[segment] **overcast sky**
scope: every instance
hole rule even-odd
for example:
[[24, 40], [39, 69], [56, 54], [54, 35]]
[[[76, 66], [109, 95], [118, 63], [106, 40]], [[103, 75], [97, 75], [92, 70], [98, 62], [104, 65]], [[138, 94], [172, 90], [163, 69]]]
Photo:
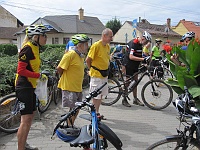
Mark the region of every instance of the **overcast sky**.
[[150, 0], [152, 1], [146, 0], [17, 0], [19, 1], [13, 0], [0, 0], [0, 4], [16, 17], [22, 22], [26, 25], [30, 24], [40, 17], [51, 15], [78, 15], [78, 9], [83, 8], [84, 10], [84, 15], [87, 16], [98, 17], [101, 22], [105, 25], [107, 21], [114, 19], [115, 17], [120, 20], [122, 24], [126, 21], [131, 21], [140, 17], [143, 19], [147, 19], [150, 23], [162, 25], [166, 23], [167, 18], [171, 18], [171, 24], [176, 25], [180, 20], [184, 19], [188, 21], [195, 21], [200, 22], [200, 10], [199, 8], [200, 4], [200, 0], [190, 0], [186, 1], [180, 0], [175, 1], [173, 0]]

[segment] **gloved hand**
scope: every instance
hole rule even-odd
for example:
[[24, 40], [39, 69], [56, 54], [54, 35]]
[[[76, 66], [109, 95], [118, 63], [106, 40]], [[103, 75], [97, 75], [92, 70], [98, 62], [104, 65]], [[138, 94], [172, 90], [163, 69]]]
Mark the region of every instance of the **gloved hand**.
[[149, 63], [150, 59], [150, 56], [148, 56], [144, 58], [144, 63]]
[[40, 79], [42, 81], [46, 81], [48, 78], [46, 75], [41, 73], [40, 76], [39, 80]]

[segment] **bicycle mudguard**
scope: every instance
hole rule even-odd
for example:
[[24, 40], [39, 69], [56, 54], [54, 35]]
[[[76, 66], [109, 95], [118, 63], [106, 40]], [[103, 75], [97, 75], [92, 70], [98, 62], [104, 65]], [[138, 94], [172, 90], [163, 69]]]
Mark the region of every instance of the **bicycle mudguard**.
[[164, 137], [168, 140], [170, 140], [176, 138], [182, 138], [182, 136], [180, 135], [172, 135]]
[[106, 125], [100, 122], [99, 121], [98, 127], [99, 133], [112, 144], [113, 144], [114, 147], [118, 150], [122, 150], [123, 143], [121, 141], [115, 133]]

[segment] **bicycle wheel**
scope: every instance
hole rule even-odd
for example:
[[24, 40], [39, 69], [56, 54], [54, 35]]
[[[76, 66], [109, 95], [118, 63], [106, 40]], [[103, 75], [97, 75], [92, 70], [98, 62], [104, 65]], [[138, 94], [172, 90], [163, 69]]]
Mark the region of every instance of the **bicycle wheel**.
[[57, 87], [58, 83], [58, 79], [54, 79], [56, 80], [53, 86], [53, 99], [56, 106], [62, 98], [62, 93], [61, 89]]
[[142, 87], [141, 96], [143, 101], [146, 106], [154, 110], [160, 110], [165, 108], [170, 105], [171, 102], [173, 97], [173, 92], [171, 87], [163, 81], [158, 79], [154, 79], [154, 80], [149, 81]]
[[107, 140], [118, 150], [122, 150], [122, 147], [123, 145], [121, 141], [115, 133], [106, 125], [100, 122], [99, 123], [99, 131], [100, 135], [101, 135]]
[[102, 100], [101, 104], [103, 105], [110, 106], [116, 103], [120, 98], [122, 94], [121, 90], [121, 86], [119, 82], [114, 78], [110, 78], [112, 79], [108, 79], [108, 95], [104, 96], [102, 99]]
[[49, 107], [53, 98], [53, 86], [51, 86], [47, 88], [47, 91], [48, 97], [46, 105], [44, 106], [39, 103], [38, 106], [38, 110], [40, 113], [44, 113]]
[[164, 71], [163, 78], [165, 80], [167, 80], [169, 78], [173, 78], [174, 77], [171, 71], [167, 68], [163, 68], [163, 73]]
[[181, 140], [182, 137], [180, 136], [172, 136], [174, 137], [164, 139], [153, 144], [149, 146], [146, 150], [166, 150], [164, 149], [168, 150], [171, 149], [175, 150], [179, 150], [180, 148], [180, 150], [184, 149], [193, 150], [198, 150], [200, 149], [200, 145], [198, 143], [195, 139], [192, 139], [188, 145], [188, 147], [187, 148], [183, 148]]
[[21, 117], [19, 106], [18, 99], [17, 99], [15, 94], [11, 94], [13, 95], [9, 95], [0, 100], [0, 130], [6, 133], [13, 133], [17, 132], [20, 125]]

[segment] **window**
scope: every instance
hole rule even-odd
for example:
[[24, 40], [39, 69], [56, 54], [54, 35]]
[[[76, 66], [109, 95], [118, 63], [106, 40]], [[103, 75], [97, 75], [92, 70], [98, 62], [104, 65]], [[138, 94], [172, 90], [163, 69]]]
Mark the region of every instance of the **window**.
[[57, 37], [53, 38], [52, 39], [52, 44], [59, 44], [59, 38]]
[[68, 37], [64, 38], [63, 39], [63, 44], [67, 44], [69, 42], [70, 38]]

